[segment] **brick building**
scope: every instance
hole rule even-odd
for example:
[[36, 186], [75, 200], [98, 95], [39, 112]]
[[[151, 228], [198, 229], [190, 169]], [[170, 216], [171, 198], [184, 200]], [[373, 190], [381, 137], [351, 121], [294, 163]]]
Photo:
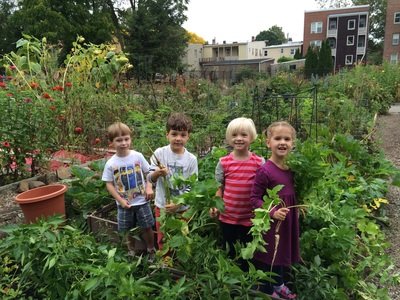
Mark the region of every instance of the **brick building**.
[[384, 47], [383, 59], [392, 63], [398, 63], [400, 56], [400, 0], [387, 0], [387, 7], [385, 28]]
[[323, 40], [327, 40], [331, 48], [333, 63], [335, 70], [345, 67], [351, 66], [357, 63], [366, 61], [368, 31], [368, 22], [369, 6], [366, 5], [344, 8], [326, 9], [309, 11], [305, 11], [304, 24], [303, 49], [303, 55], [306, 55], [309, 46], [319, 47]]

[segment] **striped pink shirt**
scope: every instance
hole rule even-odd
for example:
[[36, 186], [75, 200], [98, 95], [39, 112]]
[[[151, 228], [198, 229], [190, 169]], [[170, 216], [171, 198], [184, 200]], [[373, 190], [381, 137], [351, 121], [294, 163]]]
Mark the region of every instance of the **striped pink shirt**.
[[221, 158], [216, 169], [216, 179], [223, 184], [223, 197], [225, 209], [220, 215], [219, 220], [224, 223], [247, 226], [252, 226], [251, 219], [253, 216], [253, 209], [250, 200], [250, 196], [256, 172], [257, 169], [264, 163], [264, 159], [251, 152], [248, 160], [235, 160], [232, 153]]

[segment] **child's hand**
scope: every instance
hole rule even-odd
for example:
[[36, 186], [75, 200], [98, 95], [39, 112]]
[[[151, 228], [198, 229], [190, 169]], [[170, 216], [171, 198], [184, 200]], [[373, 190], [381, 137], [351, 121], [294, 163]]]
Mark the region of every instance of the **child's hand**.
[[167, 213], [174, 213], [179, 209], [180, 205], [179, 204], [169, 203], [171, 204], [166, 204], [165, 207]]
[[167, 167], [163, 166], [161, 167], [157, 167], [155, 171], [155, 173], [156, 171], [158, 175], [157, 177], [163, 176], [163, 177], [167, 176], [169, 171]]
[[214, 218], [218, 216], [219, 212], [217, 208], [210, 208], [209, 213], [210, 217]]
[[122, 201], [119, 201], [119, 205], [120, 204], [122, 208], [127, 209], [131, 207], [131, 206], [127, 200], [123, 199]]
[[145, 193], [145, 198], [146, 200], [150, 200], [154, 199], [154, 193], [153, 188], [151, 184], [146, 184]]
[[287, 208], [279, 208], [279, 209], [275, 211], [272, 217], [274, 217], [272, 218], [280, 221], [284, 221], [286, 217], [287, 213], [288, 215], [289, 209]]

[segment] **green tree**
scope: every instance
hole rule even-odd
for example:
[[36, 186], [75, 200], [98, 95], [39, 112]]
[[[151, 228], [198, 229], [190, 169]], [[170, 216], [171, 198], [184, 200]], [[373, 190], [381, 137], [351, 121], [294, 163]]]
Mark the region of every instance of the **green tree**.
[[318, 52], [317, 48], [316, 48], [309, 46], [305, 59], [305, 65], [304, 69], [305, 75], [307, 78], [311, 78], [312, 75], [318, 74], [318, 56], [317, 52]]
[[299, 48], [297, 48], [294, 55], [294, 59], [302, 59], [303, 57], [301, 53]]
[[63, 52], [67, 53], [78, 35], [84, 36], [87, 41], [98, 44], [112, 39], [112, 33], [114, 29], [110, 14], [110, 9], [103, 0], [65, 0], [61, 1], [55, 0], [21, 0], [8, 11], [7, 26], [11, 26], [15, 29], [7, 42], [14, 43], [20, 39], [23, 33], [39, 38], [46, 37], [50, 44], [62, 43], [63, 47]]
[[318, 53], [318, 65], [317, 70], [318, 68], [318, 74], [324, 76], [332, 72], [333, 68], [333, 64], [332, 57], [331, 49], [328, 42], [325, 40], [326, 41], [322, 41], [322, 43]]
[[287, 40], [285, 34], [282, 29], [282, 27], [277, 27], [279, 26], [275, 25], [266, 30], [262, 31], [256, 36], [255, 40], [258, 41], [266, 41], [268, 46], [269, 45], [277, 45], [285, 43]]
[[156, 73], [168, 73], [176, 71], [181, 67], [181, 58], [184, 53], [188, 40], [188, 36], [185, 29], [181, 26], [186, 19], [185, 12], [187, 9], [188, 0], [138, 0], [137, 7], [132, 13], [128, 27], [128, 36], [126, 40], [126, 49], [130, 54], [131, 60], [134, 66], [134, 71], [137, 78], [148, 78]]

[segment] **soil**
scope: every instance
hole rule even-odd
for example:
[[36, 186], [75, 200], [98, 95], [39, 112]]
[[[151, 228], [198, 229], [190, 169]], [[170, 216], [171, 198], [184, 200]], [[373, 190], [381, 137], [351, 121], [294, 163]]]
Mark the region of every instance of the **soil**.
[[[389, 160], [398, 168], [400, 168], [400, 136], [399, 132], [400, 124], [400, 103], [393, 106], [387, 115], [382, 115], [377, 118], [376, 127], [374, 138], [378, 144], [383, 150], [386, 157]], [[387, 252], [392, 258], [394, 265], [393, 274], [400, 274], [400, 241], [400, 188], [390, 185], [386, 197], [389, 202], [386, 209], [386, 213], [389, 220], [389, 225], [384, 229], [386, 233], [388, 242], [390, 243], [390, 247]], [[18, 224], [23, 222], [23, 215], [17, 203], [15, 203], [14, 198], [17, 194], [17, 185], [10, 189], [4, 189], [4, 187], [0, 187], [0, 226], [7, 224]], [[388, 286], [390, 299], [395, 300], [400, 300], [400, 285]]]

